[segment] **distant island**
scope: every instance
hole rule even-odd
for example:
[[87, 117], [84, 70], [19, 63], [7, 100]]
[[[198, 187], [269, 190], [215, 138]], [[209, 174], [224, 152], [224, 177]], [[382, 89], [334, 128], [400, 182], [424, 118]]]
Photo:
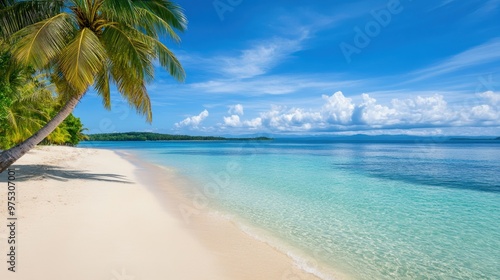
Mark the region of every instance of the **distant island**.
[[500, 137], [494, 138], [480, 138], [476, 137], [474, 138], [470, 138], [454, 137], [456, 138], [451, 138], [448, 140], [453, 141], [470, 141], [481, 140], [485, 141], [489, 140], [491, 141], [500, 140]]
[[209, 136], [200, 136], [178, 135], [164, 134], [145, 132], [128, 132], [126, 133], [115, 133], [93, 134], [86, 135], [87, 137], [86, 141], [245, 141], [250, 140], [254, 141], [259, 140], [261, 141], [272, 140], [272, 138], [265, 137], [243, 138], [232, 138]]

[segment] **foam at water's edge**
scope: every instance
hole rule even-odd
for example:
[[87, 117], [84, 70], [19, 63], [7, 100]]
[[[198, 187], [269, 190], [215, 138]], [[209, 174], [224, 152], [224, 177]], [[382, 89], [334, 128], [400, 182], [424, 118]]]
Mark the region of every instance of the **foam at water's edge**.
[[[344, 277], [328, 275], [331, 273], [324, 272], [325, 268], [320, 268], [317, 260], [312, 257], [304, 257], [305, 253], [295, 252], [291, 246], [280, 240], [272, 237], [265, 233], [264, 230], [250, 226], [241, 221], [234, 215], [220, 212], [221, 211], [213, 210], [208, 213], [212, 217], [226, 220], [234, 224], [244, 233], [251, 238], [264, 243], [276, 250], [288, 256], [296, 267], [304, 272], [311, 274], [323, 280], [338, 280], [345, 279]], [[295, 279], [299, 276], [287, 273], [288, 277], [283, 276], [282, 280]], [[256, 233], [261, 232], [263, 233]]]

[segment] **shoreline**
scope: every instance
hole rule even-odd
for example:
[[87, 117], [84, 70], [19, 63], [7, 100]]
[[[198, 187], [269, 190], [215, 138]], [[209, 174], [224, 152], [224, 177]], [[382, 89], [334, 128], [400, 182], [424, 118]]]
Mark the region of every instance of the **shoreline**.
[[[239, 279], [243, 280], [258, 279], [320, 279], [299, 269], [291, 258], [267, 244], [251, 237], [231, 221], [211, 218], [208, 211], [193, 216], [193, 223], [186, 224], [179, 213], [179, 206], [187, 200], [180, 200], [188, 194], [182, 192], [180, 186], [190, 183], [172, 171], [138, 159], [134, 159], [116, 150], [46, 146], [34, 149], [13, 165], [19, 169], [18, 194], [19, 222], [17, 236], [18, 271], [14, 273], [0, 267], [0, 279], [20, 280], [37, 278], [58, 279], [100, 279], [107, 280], [125, 276], [137, 279]], [[0, 253], [7, 250], [6, 230], [3, 226], [0, 230]], [[6, 201], [0, 201], [0, 218], [6, 219]], [[1, 173], [0, 183], [6, 183], [6, 175]]]
[[[207, 247], [212, 252], [216, 254], [221, 265], [227, 272], [230, 279], [248, 280], [259, 279], [306, 280], [328, 280], [339, 279], [324, 275], [321, 269], [307, 267], [309, 264], [297, 265], [303, 258], [284, 249], [284, 246], [279, 246], [267, 238], [256, 232], [261, 230], [228, 216], [212, 205], [205, 201], [202, 194], [192, 192], [196, 183], [183, 174], [178, 174], [174, 168], [156, 164], [142, 158], [133, 151], [121, 150], [113, 150], [119, 155], [136, 166], [138, 175], [154, 194], [167, 211], [173, 215]], [[161, 182], [172, 182], [176, 182], [170, 186], [166, 186]]]

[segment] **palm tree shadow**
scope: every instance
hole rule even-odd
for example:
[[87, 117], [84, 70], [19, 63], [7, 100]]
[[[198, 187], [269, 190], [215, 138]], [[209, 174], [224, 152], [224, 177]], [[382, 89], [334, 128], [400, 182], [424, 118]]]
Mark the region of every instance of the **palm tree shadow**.
[[[132, 181], [126, 179], [126, 176], [117, 174], [103, 173], [94, 173], [78, 170], [64, 169], [56, 166], [46, 165], [35, 165], [27, 164], [25, 165], [16, 165], [10, 168], [15, 168], [16, 170], [15, 180], [20, 182], [24, 181], [46, 179], [53, 179], [59, 181], [67, 181], [75, 179], [109, 182], [126, 183], [131, 185]], [[0, 182], [6, 182], [7, 178], [6, 171], [4, 176], [0, 176]]]

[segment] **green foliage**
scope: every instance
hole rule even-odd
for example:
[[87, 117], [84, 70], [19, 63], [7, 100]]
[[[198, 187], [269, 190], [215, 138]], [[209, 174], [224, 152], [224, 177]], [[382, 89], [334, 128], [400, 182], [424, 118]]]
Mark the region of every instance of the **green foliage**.
[[80, 118], [75, 117], [73, 114], [70, 114], [57, 129], [48, 136], [43, 143], [52, 144], [62, 144], [75, 146], [81, 141], [87, 139], [86, 135], [83, 134], [84, 128]]
[[10, 81], [10, 77], [9, 73], [11, 68], [11, 59], [10, 55], [6, 50], [2, 51], [5, 47], [0, 40], [0, 131], [4, 131], [2, 130], [5, 129], [8, 117], [8, 108], [11, 107], [13, 101], [12, 97], [12, 90]]
[[[7, 124], [8, 112], [8, 108], [12, 105], [13, 99], [12, 101], [10, 89], [4, 82], [3, 84], [0, 80], [0, 131], [4, 130]], [[1, 61], [0, 64], [1, 66]]]
[[129, 132], [125, 133], [118, 133], [96, 134], [92, 134], [88, 135], [88, 140], [91, 141], [179, 141], [183, 140], [198, 141], [205, 141], [240, 140], [272, 140], [272, 138], [263, 137], [249, 138], [231, 138], [208, 136], [199, 136], [177, 135], [163, 134], [144, 132]]
[[[20, 65], [13, 60], [5, 45], [0, 45], [0, 149], [7, 149], [23, 141], [28, 138], [46, 124], [57, 112], [61, 106], [61, 101], [50, 89], [50, 84], [32, 69], [28, 67], [24, 67]], [[47, 144], [65, 144], [76, 145], [80, 140], [84, 139], [83, 130], [83, 126], [79, 119], [71, 115], [44, 141]]]

